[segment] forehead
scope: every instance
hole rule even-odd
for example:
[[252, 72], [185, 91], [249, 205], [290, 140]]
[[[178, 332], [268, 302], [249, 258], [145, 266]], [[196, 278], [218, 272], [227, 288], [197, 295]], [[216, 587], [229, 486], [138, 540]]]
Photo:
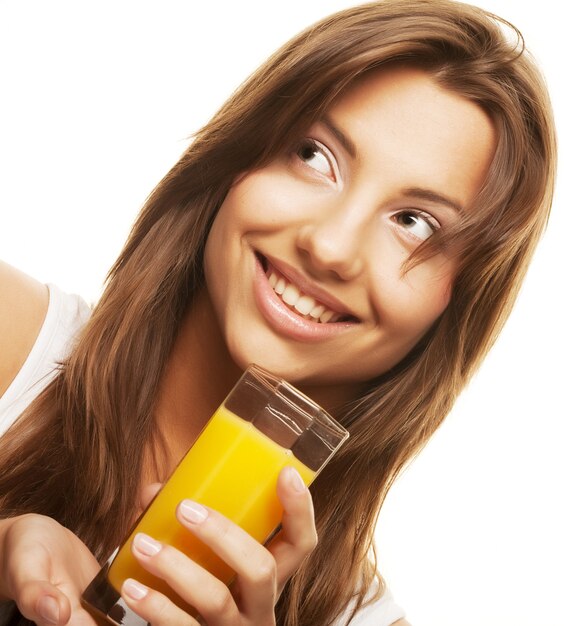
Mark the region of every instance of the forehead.
[[370, 72], [354, 82], [329, 110], [328, 115], [351, 139], [357, 150], [358, 163], [372, 169], [374, 175], [386, 173], [386, 180], [405, 179], [405, 184], [426, 186], [430, 183], [445, 190], [449, 188], [457, 192], [460, 203], [465, 205], [476, 192], [484, 178], [492, 158], [496, 142], [495, 128], [487, 113], [477, 104], [438, 84], [431, 74], [419, 69], [403, 67], [393, 67]]

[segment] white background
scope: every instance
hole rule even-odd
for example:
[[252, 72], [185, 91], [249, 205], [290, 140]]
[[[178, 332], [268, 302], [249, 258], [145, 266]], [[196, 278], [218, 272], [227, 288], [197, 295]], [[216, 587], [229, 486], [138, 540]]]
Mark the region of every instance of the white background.
[[[0, 257], [36, 277], [96, 301], [107, 269], [117, 256], [131, 224], [145, 197], [186, 148], [188, 136], [202, 125], [233, 90], [271, 52], [306, 25], [338, 9], [353, 5], [345, 0], [264, 2], [112, 1], [0, 1]], [[562, 432], [562, 405], [564, 334], [562, 330], [563, 215], [561, 191], [556, 198], [552, 218], [512, 317], [491, 355], [439, 432], [392, 489], [381, 516], [378, 537], [381, 568], [414, 626], [563, 626], [561, 607], [563, 594]], [[482, 5], [518, 24], [543, 69], [552, 92], [558, 122], [562, 120], [561, 31], [554, 4], [546, 0], [534, 2], [488, 0]]]

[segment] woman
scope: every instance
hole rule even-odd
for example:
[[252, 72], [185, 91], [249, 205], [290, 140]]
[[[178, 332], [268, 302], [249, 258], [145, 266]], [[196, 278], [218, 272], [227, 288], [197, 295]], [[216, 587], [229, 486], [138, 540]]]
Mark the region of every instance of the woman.
[[[135, 555], [146, 568], [166, 578], [212, 624], [271, 624], [321, 624], [359, 622], [361, 604], [370, 623], [402, 623], [385, 590], [368, 555], [377, 513], [394, 478], [433, 433], [491, 345], [509, 311], [535, 245], [545, 225], [552, 193], [555, 148], [550, 109], [542, 81], [519, 45], [505, 41], [494, 21], [481, 11], [451, 2], [381, 2], [348, 10], [305, 31], [277, 53], [244, 84], [204, 129], [149, 199], [112, 271], [106, 290], [60, 373], [0, 439], [3, 573], [0, 594], [16, 601], [21, 612], [38, 623], [93, 623], [78, 606], [78, 594], [122, 538], [154, 483], [164, 479], [248, 362], [255, 361], [290, 380], [332, 412], [350, 430], [352, 438], [312, 486], [313, 508], [307, 490], [293, 487], [289, 472], [280, 476], [280, 496], [287, 515], [282, 533], [268, 550], [238, 533], [237, 528], [191, 502], [188, 509], [204, 523], [183, 522], [235, 566], [239, 580], [232, 594], [166, 547], [142, 537]], [[17, 342], [3, 340], [2, 385], [7, 395], [35, 340], [47, 307], [46, 289], [4, 267], [5, 300], [1, 335], [16, 323]], [[167, 600], [133, 582], [122, 591], [127, 604], [152, 624], [195, 623]], [[65, 334], [67, 344], [83, 322], [80, 307]], [[37, 390], [37, 378], [26, 381], [24, 405]], [[13, 423], [24, 396], [16, 397], [6, 420]], [[395, 611], [388, 621], [375, 622], [383, 605]], [[6, 313], [20, 306], [16, 321]]]

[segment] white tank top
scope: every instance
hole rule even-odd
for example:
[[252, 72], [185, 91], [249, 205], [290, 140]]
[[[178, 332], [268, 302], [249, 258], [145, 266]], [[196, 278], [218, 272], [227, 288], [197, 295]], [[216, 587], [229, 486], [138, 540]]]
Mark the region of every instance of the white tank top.
[[[35, 343], [24, 364], [8, 388], [0, 399], [0, 438], [14, 422], [21, 413], [56, 375], [59, 365], [72, 350], [74, 340], [90, 316], [91, 310], [85, 301], [78, 295], [65, 293], [52, 284], [48, 284], [49, 302], [47, 313], [43, 324]], [[387, 589], [382, 598], [361, 610], [351, 622], [349, 626], [390, 626], [396, 621], [405, 617], [405, 613], [394, 601], [390, 592]], [[349, 607], [331, 626], [345, 626], [350, 611]], [[9, 606], [0, 603], [0, 624]]]
[[89, 318], [91, 311], [86, 302], [78, 295], [65, 293], [52, 284], [48, 284], [49, 302], [45, 319], [34, 345], [22, 367], [8, 388], [0, 398], [0, 437], [8, 429], [20, 414], [56, 375], [60, 363], [68, 355], [77, 334]]

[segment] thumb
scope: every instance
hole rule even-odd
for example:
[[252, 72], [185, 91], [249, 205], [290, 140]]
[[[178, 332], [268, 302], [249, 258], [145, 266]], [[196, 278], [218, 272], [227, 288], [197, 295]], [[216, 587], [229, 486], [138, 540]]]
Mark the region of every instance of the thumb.
[[20, 611], [25, 617], [33, 621], [40, 626], [62, 626], [69, 621], [71, 614], [71, 608], [69, 600], [58, 588], [46, 581], [31, 581], [26, 583], [21, 591], [17, 600], [17, 604]]

